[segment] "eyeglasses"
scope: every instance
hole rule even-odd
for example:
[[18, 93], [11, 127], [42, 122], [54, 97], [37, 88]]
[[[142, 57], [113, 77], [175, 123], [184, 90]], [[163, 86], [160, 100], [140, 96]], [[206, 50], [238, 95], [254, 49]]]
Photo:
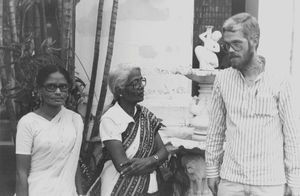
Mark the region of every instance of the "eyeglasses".
[[67, 84], [53, 84], [49, 83], [51, 84], [46, 84], [42, 86], [44, 87], [46, 91], [51, 92], [55, 92], [57, 89], [58, 87], [60, 91], [63, 92], [67, 92], [69, 89], [69, 85]]
[[134, 89], [138, 89], [138, 88], [146, 86], [146, 78], [144, 77], [140, 77], [142, 78], [136, 79], [132, 81], [128, 84], [126, 86], [132, 87]]
[[230, 52], [229, 51], [231, 47], [234, 51], [241, 51], [243, 47], [242, 47], [241, 43], [237, 42], [231, 42], [233, 43], [224, 42], [224, 40], [221, 44], [221, 45], [226, 52]]

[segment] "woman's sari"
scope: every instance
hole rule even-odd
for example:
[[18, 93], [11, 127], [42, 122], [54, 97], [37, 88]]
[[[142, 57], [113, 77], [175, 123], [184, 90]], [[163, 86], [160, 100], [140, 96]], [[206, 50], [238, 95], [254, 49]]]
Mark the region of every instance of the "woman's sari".
[[[123, 147], [125, 151], [131, 146], [135, 138], [139, 137], [140, 140], [138, 148], [133, 157], [134, 158], [144, 158], [149, 157], [155, 154], [155, 136], [161, 125], [160, 121], [155, 117], [153, 113], [143, 106], [137, 105], [137, 111], [134, 117], [134, 122], [129, 123], [127, 128], [122, 134], [122, 141]], [[125, 177], [119, 176], [116, 183], [113, 188], [111, 195], [133, 196], [138, 195], [146, 195], [149, 187], [150, 179], [150, 174], [146, 174], [137, 176], [137, 175]], [[95, 190], [95, 187], [99, 187], [100, 177], [99, 177], [92, 187], [88, 193], [88, 195], [99, 195], [99, 190]], [[104, 147], [103, 151], [104, 155], [107, 159], [107, 152]], [[137, 135], [139, 126], [140, 126], [140, 135]]]
[[48, 121], [42, 117], [34, 113], [29, 113], [28, 117], [35, 120], [31, 122], [36, 122], [36, 124], [31, 126], [34, 129], [38, 127], [39, 129], [34, 131], [31, 158], [31, 167], [28, 179], [29, 191], [29, 196], [77, 196], [75, 184], [75, 177], [80, 150], [82, 138], [83, 124], [80, 116], [77, 114], [63, 107], [59, 113], [50, 121]]

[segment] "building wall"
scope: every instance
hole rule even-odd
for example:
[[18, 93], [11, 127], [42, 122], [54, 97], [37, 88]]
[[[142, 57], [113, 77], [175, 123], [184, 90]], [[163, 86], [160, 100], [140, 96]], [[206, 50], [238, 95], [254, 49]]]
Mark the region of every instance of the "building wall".
[[[296, 89], [300, 81], [300, 37], [300, 2], [297, 0], [288, 0], [284, 1], [280, 0], [265, 0], [263, 1], [259, 1], [258, 8], [258, 19], [261, 29], [261, 35], [259, 53], [266, 57], [266, 69], [273, 73], [274, 79], [275, 80], [281, 75], [288, 76], [286, 75], [291, 74], [291, 81], [295, 88], [294, 93], [296, 96], [296, 100], [300, 99], [300, 91]], [[297, 100], [295, 108], [300, 108], [300, 102]]]
[[293, 29], [294, 31], [292, 35], [293, 35], [292, 42], [293, 42], [292, 47], [292, 57], [291, 61], [292, 65], [291, 70], [292, 72], [297, 78], [298, 79], [297, 84], [299, 84], [300, 80], [300, 54], [299, 56], [300, 52], [300, 1], [296, 0], [294, 2], [294, 11], [292, 25], [293, 23]]
[[[133, 63], [141, 66], [143, 74], [147, 77], [147, 84], [144, 105], [151, 107], [152, 110], [161, 114], [161, 117], [170, 117], [161, 106], [186, 108], [188, 106], [191, 92], [191, 81], [180, 75], [169, 74], [167, 70], [172, 70], [176, 67], [181, 66], [189, 66], [192, 62], [193, 10], [194, 0], [119, 0], [119, 5], [114, 47], [112, 62], [112, 66], [121, 63]], [[93, 57], [98, 0], [82, 0], [77, 4], [76, 33], [76, 52], [87, 72], [90, 76]], [[96, 91], [99, 95], [102, 78], [103, 67], [105, 59], [108, 35], [110, 17], [111, 13], [112, 1], [105, 1], [99, 60], [99, 69], [97, 74]], [[77, 58], [76, 63], [77, 72], [86, 82], [88, 81], [80, 64]], [[182, 111], [173, 108], [175, 113]], [[179, 115], [173, 113], [178, 119]], [[109, 102], [110, 97], [106, 98]]]
[[[266, 57], [267, 65], [267, 69], [277, 74], [285, 74], [289, 73], [291, 65], [290, 59], [291, 55], [291, 42], [292, 30], [293, 26], [292, 21], [293, 11], [293, 5], [292, 0], [283, 1], [279, 0], [272, 1], [259, 1], [258, 22], [259, 20], [261, 31], [261, 36], [260, 41], [259, 52]], [[272, 9], [270, 8], [270, 4], [272, 4]]]

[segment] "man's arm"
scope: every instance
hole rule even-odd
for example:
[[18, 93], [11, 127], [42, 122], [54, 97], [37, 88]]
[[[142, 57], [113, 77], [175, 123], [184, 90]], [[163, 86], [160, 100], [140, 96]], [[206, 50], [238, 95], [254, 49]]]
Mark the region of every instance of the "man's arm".
[[216, 77], [212, 94], [210, 110], [210, 123], [206, 140], [206, 151], [205, 155], [206, 159], [206, 173], [208, 180], [208, 185], [214, 196], [218, 194], [217, 193], [218, 185], [220, 181], [219, 174], [219, 168], [222, 161], [223, 147], [225, 136], [226, 125], [225, 121], [226, 117], [226, 110], [220, 90], [218, 78]]
[[286, 174], [288, 186], [295, 192], [294, 190], [298, 190], [298, 195], [300, 195], [300, 128], [298, 123], [300, 115], [297, 111], [296, 102], [293, 89], [289, 81], [285, 81], [281, 86], [279, 94], [279, 101], [278, 105], [280, 118], [281, 118], [283, 131], [284, 141], [284, 149], [285, 159], [284, 161], [286, 169]]
[[207, 176], [208, 178], [219, 177], [219, 166], [222, 158], [223, 150], [223, 145], [225, 137], [226, 123], [225, 124], [226, 114], [226, 110], [220, 90], [219, 86], [219, 82], [216, 78], [212, 94], [210, 109], [210, 124], [208, 130], [206, 142], [206, 158]]

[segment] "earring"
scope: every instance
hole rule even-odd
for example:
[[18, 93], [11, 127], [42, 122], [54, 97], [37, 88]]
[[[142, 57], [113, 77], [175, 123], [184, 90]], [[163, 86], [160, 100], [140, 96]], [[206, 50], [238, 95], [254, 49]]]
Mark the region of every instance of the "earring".
[[119, 96], [122, 97], [124, 95], [120, 94]]
[[44, 102], [44, 100], [42, 96], [43, 95], [39, 95], [39, 99], [41, 104], [45, 103]]
[[36, 94], [35, 104], [37, 108], [38, 107], [42, 105], [43, 105], [44, 101], [42, 96], [38, 91]]

